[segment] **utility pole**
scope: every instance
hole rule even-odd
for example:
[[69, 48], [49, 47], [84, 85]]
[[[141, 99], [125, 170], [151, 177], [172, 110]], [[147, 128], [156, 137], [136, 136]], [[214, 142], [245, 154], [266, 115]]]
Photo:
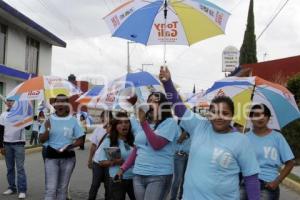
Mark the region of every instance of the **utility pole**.
[[130, 59], [130, 44], [134, 43], [136, 42], [131, 41], [127, 41], [127, 73], [130, 73], [131, 72]]
[[144, 66], [153, 66], [155, 64], [151, 63], [146, 63], [142, 64], [142, 69], [141, 67], [142, 71], [146, 71], [144, 69]]

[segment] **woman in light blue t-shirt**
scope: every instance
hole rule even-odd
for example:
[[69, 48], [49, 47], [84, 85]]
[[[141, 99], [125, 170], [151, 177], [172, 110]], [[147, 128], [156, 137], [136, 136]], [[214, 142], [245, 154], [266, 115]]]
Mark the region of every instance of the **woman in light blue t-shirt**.
[[249, 200], [258, 200], [260, 191], [258, 178], [259, 168], [253, 148], [251, 147], [248, 139], [246, 136], [234, 131], [230, 125], [234, 114], [234, 105], [231, 99], [225, 96], [219, 96], [213, 99], [209, 108], [209, 114], [206, 118], [194, 113], [186, 107], [180, 98], [172, 82], [170, 73], [167, 69], [161, 68], [160, 78], [169, 97], [169, 101], [173, 104], [175, 113], [181, 120], [180, 126], [184, 128], [190, 135], [191, 139], [191, 145], [188, 163], [185, 175], [185, 179], [183, 191], [183, 199], [188, 200], [239, 200], [239, 175], [241, 172], [245, 180], [246, 188]]
[[61, 94], [56, 97], [54, 104], [55, 114], [50, 115], [48, 120], [41, 126], [40, 132], [39, 139], [42, 144], [47, 143], [45, 155], [45, 200], [63, 200], [67, 199], [67, 193], [68, 187], [73, 171], [75, 167], [76, 159], [74, 149], [75, 147], [79, 147], [83, 142], [82, 137], [84, 134], [76, 118], [70, 115], [69, 100], [67, 96]]
[[98, 163], [101, 167], [105, 167], [109, 169], [109, 200], [125, 200], [126, 194], [128, 194], [130, 200], [135, 200], [135, 197], [133, 187], [133, 182], [132, 180], [133, 176], [132, 169], [130, 169], [121, 177], [117, 175], [118, 170], [119, 172], [120, 167], [132, 152], [134, 144], [134, 136], [131, 130], [131, 126], [130, 121], [126, 113], [118, 113], [113, 117], [116, 118], [111, 121], [111, 130], [109, 136], [106, 138], [104, 140], [96, 152], [94, 157], [94, 161]]
[[[260, 181], [261, 185], [261, 200], [279, 200], [280, 192], [279, 185], [284, 179], [291, 171], [294, 165], [294, 156], [289, 145], [281, 133], [268, 128], [268, 123], [271, 117], [271, 111], [265, 104], [254, 105], [251, 109], [250, 116], [253, 126], [252, 131], [248, 132], [247, 135], [251, 143], [255, 150], [256, 155], [260, 168], [260, 172], [258, 177]], [[279, 171], [284, 164], [283, 170]]]
[[171, 186], [172, 176], [174, 169], [174, 161], [173, 163], [175, 149], [174, 148], [174, 143], [179, 132], [178, 126], [176, 122], [173, 118], [170, 105], [167, 101], [166, 96], [162, 93], [156, 92], [149, 95], [148, 100], [148, 104], [150, 105], [150, 109], [146, 114], [141, 108], [139, 111], [139, 120], [132, 118], [131, 119], [132, 128], [135, 134], [135, 145], [136, 147], [133, 152], [124, 164], [123, 164], [119, 173], [121, 176], [134, 163], [133, 173], [135, 174], [134, 179], [134, 187], [135, 195], [137, 200], [144, 200], [148, 199], [155, 200], [162, 200], [166, 199]]

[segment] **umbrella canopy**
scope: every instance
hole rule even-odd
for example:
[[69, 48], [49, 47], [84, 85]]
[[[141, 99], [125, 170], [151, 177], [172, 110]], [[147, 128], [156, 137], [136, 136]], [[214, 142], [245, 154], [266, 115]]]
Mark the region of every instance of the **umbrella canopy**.
[[41, 100], [53, 98], [57, 96], [59, 94], [64, 94], [67, 96], [71, 96], [83, 93], [77, 87], [70, 82], [66, 80], [59, 77], [51, 76], [39, 76], [25, 81], [19, 85], [13, 90], [9, 93], [7, 98], [10, 99], [19, 101], [26, 100]]
[[5, 126], [7, 133], [8, 134], [12, 134], [21, 129], [32, 124], [33, 120], [33, 108], [32, 104], [28, 101], [15, 101], [12, 107], [8, 113], [5, 119], [0, 118], [0, 125], [1, 125]]
[[173, 44], [176, 45], [191, 45], [199, 41], [218, 35], [223, 34], [225, 30], [226, 24], [230, 15], [228, 12], [206, 0], [152, 0], [148, 1], [140, 0], [131, 0], [117, 8], [107, 15], [104, 19], [110, 29], [113, 37], [118, 37], [147, 45]]
[[77, 102], [81, 104], [83, 104], [89, 106], [89, 104], [96, 103], [98, 101], [99, 95], [102, 90], [105, 87], [102, 85], [97, 85], [99, 86], [95, 86], [89, 90], [85, 93], [80, 96], [76, 101]]
[[266, 105], [271, 111], [272, 115], [269, 125], [269, 128], [280, 129], [289, 123], [296, 119], [300, 118], [300, 113], [298, 107], [296, 103], [293, 94], [289, 90], [282, 86], [265, 80], [258, 77], [229, 77], [216, 82], [214, 84], [211, 88], [207, 90], [204, 97], [208, 99], [212, 99], [216, 96], [221, 95], [229, 96], [233, 99], [235, 108], [235, 116], [234, 121], [242, 125], [246, 125], [249, 114], [249, 106], [262, 103]]
[[148, 100], [147, 99], [146, 95], [153, 91], [163, 91], [158, 88], [162, 88], [158, 79], [149, 73], [147, 72], [139, 72], [135, 73], [129, 73], [123, 76], [108, 83], [102, 90], [99, 95], [99, 99], [95, 107], [109, 110], [116, 109], [120, 109], [120, 101], [122, 105], [124, 103], [128, 101], [125, 101], [135, 96], [142, 101]]
[[192, 107], [207, 107], [209, 104], [208, 100], [204, 97], [204, 91], [200, 91], [202, 92], [199, 92], [193, 95], [189, 98], [188, 98], [186, 102], [192, 105]]

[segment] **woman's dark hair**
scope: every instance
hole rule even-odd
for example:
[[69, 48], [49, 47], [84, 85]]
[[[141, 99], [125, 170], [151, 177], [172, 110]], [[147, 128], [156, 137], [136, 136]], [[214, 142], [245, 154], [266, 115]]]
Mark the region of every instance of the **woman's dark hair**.
[[[60, 103], [69, 103], [69, 97], [64, 94], [58, 94], [55, 99], [54, 102], [55, 104], [59, 99], [60, 101]], [[66, 114], [69, 115], [71, 110], [70, 109], [70, 104], [69, 104], [66, 109]]]
[[[154, 129], [156, 129], [159, 125], [161, 123], [168, 118], [172, 118], [173, 117], [172, 112], [171, 104], [169, 102], [165, 94], [161, 92], [153, 92], [149, 95], [148, 100], [149, 100], [151, 96], [156, 96], [154, 97], [158, 98], [158, 103], [160, 107], [161, 112], [160, 114], [160, 118], [156, 124], [155, 123]], [[150, 110], [146, 113], [146, 117], [149, 118], [150, 116], [150, 111], [152, 110]]]
[[54, 102], [56, 102], [58, 100], [62, 100], [64, 102], [69, 102], [69, 98], [64, 94], [58, 94], [55, 99]]
[[84, 120], [86, 120], [86, 118], [84, 114], [81, 114], [80, 117], [81, 118]]
[[105, 110], [101, 112], [100, 117], [101, 118], [109, 117], [107, 118], [111, 119], [113, 118], [112, 112], [110, 111]]
[[38, 117], [45, 117], [44, 111], [40, 111], [38, 114]]
[[271, 116], [271, 112], [269, 108], [264, 104], [257, 104], [253, 106], [252, 107], [250, 113], [250, 117], [253, 117], [253, 115], [256, 109], [257, 110], [262, 110], [265, 116], [267, 116], [269, 119]]
[[227, 96], [216, 96], [211, 102], [209, 109], [210, 110], [212, 109], [214, 104], [224, 103], [227, 104], [233, 115], [234, 113], [234, 104], [231, 98]]
[[131, 130], [131, 124], [128, 117], [128, 114], [124, 112], [120, 112], [115, 115], [114, 114], [115, 118], [111, 121], [111, 131], [109, 136], [110, 138], [110, 147], [119, 146], [118, 137], [119, 139], [119, 134], [117, 130], [117, 125], [121, 122], [119, 121], [124, 120], [124, 118], [128, 120], [130, 124], [129, 131], [126, 136], [126, 141], [123, 141], [126, 143], [131, 146], [134, 146], [134, 136]]

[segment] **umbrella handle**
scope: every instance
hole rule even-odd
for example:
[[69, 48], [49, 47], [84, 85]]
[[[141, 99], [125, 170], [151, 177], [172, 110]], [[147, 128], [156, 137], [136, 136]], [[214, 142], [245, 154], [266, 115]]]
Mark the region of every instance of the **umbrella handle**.
[[[162, 67], [164, 71], [168, 68], [166, 64], [166, 60], [165, 62], [162, 66]], [[163, 81], [167, 81], [167, 79], [166, 78], [162, 78]]]

